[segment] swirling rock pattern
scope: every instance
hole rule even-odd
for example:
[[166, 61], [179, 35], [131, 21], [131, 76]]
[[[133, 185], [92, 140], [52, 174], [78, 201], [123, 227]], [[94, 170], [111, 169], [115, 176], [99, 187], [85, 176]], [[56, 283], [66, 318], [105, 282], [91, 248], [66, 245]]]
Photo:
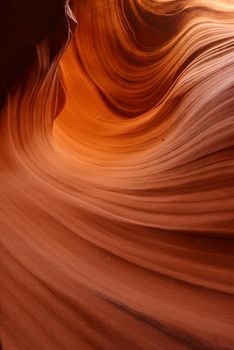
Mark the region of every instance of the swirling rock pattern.
[[234, 349], [234, 279], [233, 275], [234, 259], [234, 185], [234, 5], [233, 0], [104, 0], [42, 1], [10, 0], [7, 4], [3, 1], [3, 40], [0, 131], [1, 136], [0, 157], [1, 198], [0, 203], [1, 261], [1, 342], [4, 350], [132, 349], [137, 350]]

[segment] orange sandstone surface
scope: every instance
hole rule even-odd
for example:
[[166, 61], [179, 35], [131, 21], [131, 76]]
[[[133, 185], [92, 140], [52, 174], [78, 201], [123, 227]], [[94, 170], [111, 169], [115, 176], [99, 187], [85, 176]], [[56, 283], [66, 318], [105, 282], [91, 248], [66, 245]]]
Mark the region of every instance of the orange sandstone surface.
[[3, 34], [1, 55], [0, 166], [0, 209], [1, 345], [4, 350], [234, 350], [234, 67], [234, 0], [97, 0], [49, 1], [3, 0], [0, 29]]

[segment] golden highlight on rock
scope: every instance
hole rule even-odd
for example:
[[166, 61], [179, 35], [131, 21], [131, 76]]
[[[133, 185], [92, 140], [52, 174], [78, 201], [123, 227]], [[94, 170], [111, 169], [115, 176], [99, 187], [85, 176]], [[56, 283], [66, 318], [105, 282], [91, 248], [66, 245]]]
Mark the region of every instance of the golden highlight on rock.
[[1, 345], [3, 350], [231, 350], [234, 346], [234, 69], [234, 0], [51, 0], [9, 0], [0, 5], [1, 31], [0, 84], [0, 187], [1, 283]]

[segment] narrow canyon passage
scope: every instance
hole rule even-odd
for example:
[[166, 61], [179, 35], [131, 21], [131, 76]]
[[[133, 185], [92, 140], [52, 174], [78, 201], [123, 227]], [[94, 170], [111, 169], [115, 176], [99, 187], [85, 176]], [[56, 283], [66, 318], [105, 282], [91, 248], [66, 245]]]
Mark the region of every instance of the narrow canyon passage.
[[1, 341], [2, 350], [139, 350], [233, 350], [234, 344], [234, 129], [234, 0], [74, 0], [70, 1], [60, 0], [3, 0], [0, 25], [1, 32], [0, 117], [0, 177]]

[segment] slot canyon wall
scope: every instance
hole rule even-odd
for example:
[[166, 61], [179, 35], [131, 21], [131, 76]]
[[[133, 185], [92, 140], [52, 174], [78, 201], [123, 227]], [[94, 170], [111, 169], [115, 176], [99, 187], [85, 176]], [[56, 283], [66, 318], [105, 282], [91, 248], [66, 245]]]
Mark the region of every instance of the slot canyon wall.
[[1, 345], [3, 350], [181, 350], [190, 349], [213, 350], [232, 350], [234, 346], [234, 135], [234, 0], [226, 0], [63, 0], [0, 0], [1, 53], [0, 60], [0, 181], [1, 287]]

